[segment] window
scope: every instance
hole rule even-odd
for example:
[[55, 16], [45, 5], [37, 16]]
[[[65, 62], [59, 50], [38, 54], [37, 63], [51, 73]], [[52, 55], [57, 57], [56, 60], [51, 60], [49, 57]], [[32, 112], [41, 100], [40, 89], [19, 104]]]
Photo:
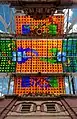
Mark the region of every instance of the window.
[[47, 112], [50, 112], [48, 113], [52, 112], [56, 112], [55, 103], [48, 103], [46, 104], [47, 110]]
[[59, 104], [55, 102], [46, 102], [42, 104], [41, 107], [41, 111], [44, 112], [51, 113], [55, 113], [59, 112], [63, 110], [63, 107]]
[[26, 113], [30, 112], [31, 104], [27, 103], [22, 103], [21, 110], [21, 112]]

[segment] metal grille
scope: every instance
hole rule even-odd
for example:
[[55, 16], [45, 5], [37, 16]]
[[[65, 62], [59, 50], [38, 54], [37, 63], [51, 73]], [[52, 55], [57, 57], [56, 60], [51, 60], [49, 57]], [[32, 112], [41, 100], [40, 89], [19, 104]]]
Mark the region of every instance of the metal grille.
[[31, 104], [25, 103], [23, 103], [21, 108], [21, 112], [24, 113], [30, 112]]
[[54, 112], [56, 112], [55, 105], [54, 103], [48, 103], [47, 105], [46, 103], [47, 109], [48, 114], [49, 113]]

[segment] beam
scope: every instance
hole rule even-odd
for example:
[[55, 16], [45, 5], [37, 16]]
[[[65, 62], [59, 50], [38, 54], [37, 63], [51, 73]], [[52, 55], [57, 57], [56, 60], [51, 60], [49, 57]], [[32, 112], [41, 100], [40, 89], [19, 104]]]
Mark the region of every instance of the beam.
[[[53, 7], [56, 6], [59, 8], [63, 9], [66, 8], [73, 7], [77, 6], [77, 0], [0, 0], [0, 3], [7, 4], [11, 4], [11, 6], [19, 6], [29, 4], [30, 5], [35, 3], [40, 4], [42, 4], [44, 7], [44, 4], [48, 4], [49, 2], [50, 6], [52, 3]], [[38, 5], [37, 4], [37, 6], [38, 6]]]

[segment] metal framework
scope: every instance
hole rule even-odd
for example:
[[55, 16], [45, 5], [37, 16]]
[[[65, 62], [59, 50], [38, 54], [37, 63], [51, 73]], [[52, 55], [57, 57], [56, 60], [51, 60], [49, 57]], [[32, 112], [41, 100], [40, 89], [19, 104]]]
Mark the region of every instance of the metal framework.
[[[72, 5], [74, 7], [73, 5], [76, 5], [77, 4], [77, 0], [73, 1], [69, 3], [69, 1], [65, 2], [64, 0], [63, 2], [60, 0], [53, 0], [55, 1], [51, 0], [50, 1], [42, 0], [38, 0], [34, 1], [30, 0], [32, 1], [24, 0], [11, 0], [13, 1], [9, 0], [5, 1], [6, 0], [0, 0], [0, 3], [5, 3], [9, 4], [9, 2], [11, 7], [15, 7], [17, 9], [15, 10], [23, 10], [24, 12], [24, 16], [25, 14], [28, 15], [28, 14], [31, 15], [33, 18], [35, 15], [42, 16], [45, 12], [45, 16], [51, 14], [53, 15], [55, 13], [56, 9], [61, 13], [63, 9], [68, 7], [69, 9], [71, 6]], [[77, 34], [72, 34], [74, 33], [69, 34], [69, 32], [73, 26], [76, 22], [77, 18], [74, 20], [73, 21], [70, 27], [68, 29], [68, 20], [67, 23], [67, 28], [66, 33], [58, 37], [61, 38], [67, 38], [71, 36], [72, 38], [72, 39], [76, 37], [77, 37]], [[26, 36], [15, 36], [15, 34], [9, 34], [11, 35], [5, 34], [6, 35], [4, 36], [4, 34], [0, 34], [1, 37], [8, 37], [12, 37], [10, 38], [15, 37], [16, 39], [19, 38], [23, 38]], [[0, 19], [3, 23], [6, 29], [8, 28], [8, 26], [2, 17], [1, 15], [0, 18]], [[75, 94], [74, 82], [73, 77], [70, 78], [72, 79], [71, 82], [72, 82], [73, 94]], [[38, 74], [31, 74], [33, 76], [36, 76], [34, 75], [38, 76], [38, 75], [42, 76], [44, 75], [45, 77], [45, 74], [40, 74], [36, 73]], [[21, 73], [17, 74], [19, 73], [11, 73], [12, 76], [17, 75], [21, 75]], [[70, 74], [72, 73], [67, 74], [69, 73], [65, 73], [62, 75], [67, 75], [69, 81], [70, 76], [69, 78], [69, 74]], [[9, 91], [10, 83], [10, 79], [9, 81], [8, 86], [8, 93]], [[71, 91], [72, 92], [70, 87], [71, 87], [69, 82], [69, 86], [70, 92], [69, 92], [71, 95]], [[55, 74], [46, 74], [47, 75], [59, 75], [57, 74], [53, 73]], [[67, 14], [68, 18], [69, 16], [69, 11]], [[23, 74], [22, 72], [22, 75], [24, 75], [27, 73]], [[55, 38], [59, 38], [57, 37], [52, 37]], [[17, 15], [18, 11], [16, 13]], [[21, 13], [20, 13], [21, 15], [23, 14]], [[29, 74], [27, 74], [27, 75], [31, 75]], [[37, 14], [32, 14], [35, 13]], [[64, 8], [63, 6], [64, 4]], [[37, 9], [36, 7], [37, 5]], [[59, 10], [60, 8], [60, 12]]]

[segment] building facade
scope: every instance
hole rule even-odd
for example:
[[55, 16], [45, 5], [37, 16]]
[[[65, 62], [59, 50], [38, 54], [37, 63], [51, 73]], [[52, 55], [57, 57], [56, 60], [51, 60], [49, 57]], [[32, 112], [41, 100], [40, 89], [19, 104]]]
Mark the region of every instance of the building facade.
[[38, 118], [43, 119], [77, 119], [77, 96], [71, 95], [67, 96], [69, 95], [64, 95], [49, 97], [45, 96], [47, 97], [27, 97], [24, 95], [25, 96], [9, 95], [4, 96], [6, 97], [0, 98], [0, 119], [26, 119], [24, 118], [31, 119], [40, 119]]

